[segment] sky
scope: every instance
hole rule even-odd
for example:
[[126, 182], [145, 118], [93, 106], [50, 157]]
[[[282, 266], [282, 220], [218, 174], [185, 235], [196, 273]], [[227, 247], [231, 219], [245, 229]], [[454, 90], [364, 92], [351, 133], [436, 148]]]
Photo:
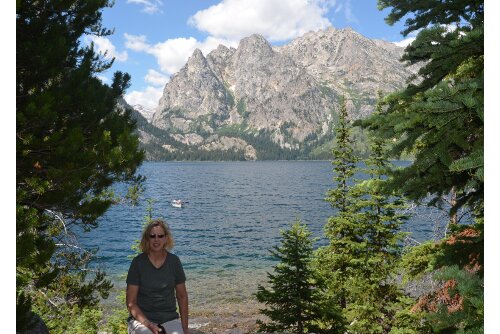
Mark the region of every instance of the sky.
[[236, 48], [241, 39], [255, 33], [261, 34], [273, 45], [283, 45], [308, 32], [322, 30], [332, 27], [338, 29], [349, 27], [367, 37], [407, 45], [413, 36], [403, 37], [400, 32], [404, 29], [404, 22], [399, 22], [391, 27], [383, 21], [389, 10], [378, 11], [376, 0], [116, 0], [114, 7], [103, 9], [103, 26], [114, 31], [109, 37], [85, 38], [85, 44], [93, 41], [96, 49], [110, 58], [115, 58], [112, 68], [98, 75], [104, 83], [110, 83], [114, 72], [119, 71], [127, 72], [132, 76], [131, 87], [127, 90], [125, 98], [130, 105], [138, 104], [151, 109], [156, 108], [164, 87], [171, 75], [180, 70], [197, 47], [206, 55], [220, 44]]

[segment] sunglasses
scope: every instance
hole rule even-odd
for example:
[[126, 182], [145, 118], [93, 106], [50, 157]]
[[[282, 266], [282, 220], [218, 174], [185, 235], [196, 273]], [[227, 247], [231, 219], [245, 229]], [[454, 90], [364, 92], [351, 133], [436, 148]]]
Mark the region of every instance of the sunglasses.
[[151, 239], [157, 238], [161, 239], [165, 237], [165, 235], [163, 234], [150, 234], [149, 237]]

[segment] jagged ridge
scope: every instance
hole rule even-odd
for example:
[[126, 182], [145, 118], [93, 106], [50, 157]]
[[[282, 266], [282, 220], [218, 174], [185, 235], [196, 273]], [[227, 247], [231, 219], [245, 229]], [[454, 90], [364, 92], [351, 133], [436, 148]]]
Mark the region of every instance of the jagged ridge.
[[243, 151], [245, 159], [257, 159], [262, 149], [257, 149], [249, 143], [249, 136], [268, 138], [269, 145], [276, 145], [283, 150], [307, 153], [320, 144], [330, 135], [335, 116], [332, 112], [337, 107], [340, 96], [344, 95], [348, 101], [348, 112], [352, 118], [364, 117], [372, 112], [378, 91], [388, 92], [403, 87], [406, 81], [416, 70], [407, 68], [399, 61], [404, 49], [387, 42], [369, 39], [348, 28], [340, 30], [330, 29], [310, 32], [286, 45], [273, 48], [261, 35], [253, 35], [242, 39], [236, 49], [221, 45], [205, 57], [200, 50], [196, 49], [183, 68], [171, 78], [165, 87], [157, 109], [152, 119], [152, 125], [168, 132], [174, 141], [171, 149], [175, 150], [175, 143], [201, 150]]

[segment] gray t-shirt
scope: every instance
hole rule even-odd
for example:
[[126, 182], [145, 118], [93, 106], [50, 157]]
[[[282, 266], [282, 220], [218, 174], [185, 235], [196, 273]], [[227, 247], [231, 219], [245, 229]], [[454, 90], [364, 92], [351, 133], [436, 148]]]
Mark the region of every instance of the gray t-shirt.
[[158, 323], [163, 323], [180, 317], [176, 311], [175, 286], [186, 281], [185, 273], [179, 258], [175, 254], [169, 253], [163, 265], [159, 268], [154, 267], [150, 261], [146, 253], [142, 253], [133, 259], [129, 269], [126, 281], [127, 284], [139, 286], [137, 301], [138, 306], [150, 321]]

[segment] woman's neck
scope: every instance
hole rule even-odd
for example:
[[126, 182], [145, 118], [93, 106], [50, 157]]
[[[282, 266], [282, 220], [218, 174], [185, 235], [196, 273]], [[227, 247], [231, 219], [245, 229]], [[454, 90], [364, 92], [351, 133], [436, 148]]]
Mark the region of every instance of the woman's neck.
[[167, 252], [163, 249], [159, 251], [150, 251], [148, 254], [149, 257], [156, 260], [159, 259], [161, 259], [166, 256]]

